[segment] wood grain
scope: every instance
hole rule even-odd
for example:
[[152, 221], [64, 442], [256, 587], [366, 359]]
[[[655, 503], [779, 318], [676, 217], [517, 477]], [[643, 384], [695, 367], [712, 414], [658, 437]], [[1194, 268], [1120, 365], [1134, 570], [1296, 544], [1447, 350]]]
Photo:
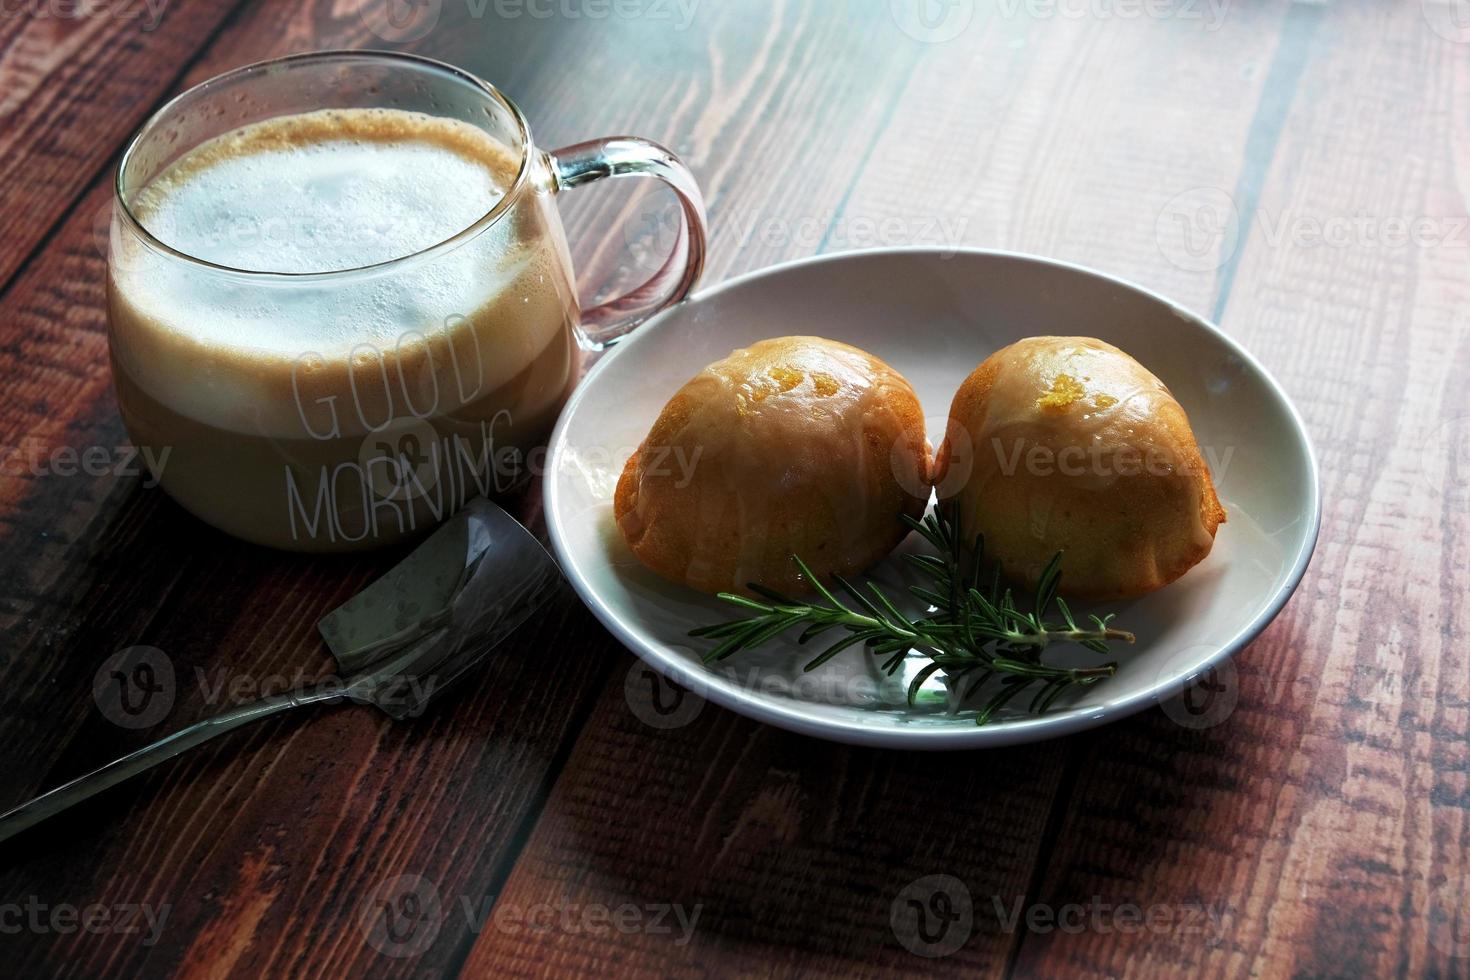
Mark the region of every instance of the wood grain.
[[41, 0], [7, 4], [0, 20], [0, 156], [7, 164], [7, 178], [0, 186], [0, 289], [48, 236], [122, 146], [124, 140], [172, 85], [198, 48], [222, 25], [237, 0], [180, 3], [104, 2], [92, 6]]
[[[1256, 190], [1228, 185], [1248, 221], [1222, 323], [1268, 364], [1295, 398], [1315, 439], [1323, 470], [1324, 526], [1314, 563], [1288, 613], [1238, 659], [1238, 704], [1228, 723], [1181, 738], [1159, 714], [1122, 728], [1123, 743], [1088, 746], [1075, 795], [1039, 893], [1043, 901], [1064, 902], [1099, 893], [1149, 906], [1201, 901], [1222, 911], [1224, 927], [1192, 936], [1051, 935], [1026, 938], [1018, 966], [1025, 975], [1185, 971], [1198, 976], [1464, 976], [1470, 965], [1451, 955], [1453, 914], [1460, 911], [1460, 941], [1467, 935], [1466, 708], [1470, 686], [1464, 668], [1470, 519], [1461, 454], [1459, 476], [1445, 481], [1448, 446], [1433, 435], [1470, 417], [1464, 372], [1470, 365], [1470, 332], [1455, 311], [1465, 292], [1470, 246], [1453, 110], [1463, 86], [1465, 50], [1428, 29], [1417, 8], [1291, 8], [1275, 58], [1301, 60]], [[1311, 227], [1367, 218], [1340, 246], [1313, 242]], [[1428, 220], [1423, 244], [1394, 244], [1392, 220]], [[1166, 755], [1154, 747], [1172, 733], [1178, 744]], [[1272, 237], [1284, 223], [1299, 234]]]
[[[1470, 909], [1466, 590], [1470, 588], [1470, 420], [1466, 177], [1470, 47], [1434, 4], [1178, 4], [1159, 16], [1106, 16], [1097, 5], [954, 4], [972, 19], [953, 39], [925, 41], [903, 30], [888, 4], [696, 3], [690, 16], [538, 16], [444, 0], [431, 30], [382, 36], [378, 7], [296, 0], [266, 5], [174, 7], [146, 38], [118, 20], [0, 20], [0, 153], [15, 177], [1, 191], [0, 402], [0, 625], [0, 770], [10, 803], [254, 692], [328, 670], [313, 622], [391, 563], [394, 555], [312, 561], [248, 548], [204, 528], [136, 476], [62, 473], [55, 451], [125, 445], [107, 379], [97, 218], [108, 204], [107, 164], [148, 108], [179, 87], [260, 57], [333, 46], [404, 46], [466, 66], [514, 95], [546, 148], [618, 130], [665, 140], [691, 163], [711, 204], [710, 282], [791, 257], [877, 245], [976, 245], [1045, 253], [1129, 278], [1220, 319], [1292, 392], [1318, 445], [1326, 499], [1321, 545], [1301, 590], [1276, 623], [1219, 677], [1236, 706], [1204, 728], [1157, 710], [1072, 739], [983, 754], [920, 756], [832, 746], [767, 729], [659, 685], [568, 596], [487, 667], [477, 684], [407, 727], [354, 708], [267, 723], [188, 756], [0, 849], [0, 903], [168, 909], [158, 936], [29, 928], [4, 939], [15, 976], [520, 975], [1468, 976]], [[666, 202], [643, 192], [598, 187], [566, 198], [566, 221], [585, 296], [596, 299], [645, 276]], [[175, 670], [173, 710], [153, 729], [122, 730], [100, 714], [90, 687], [108, 655], [138, 643], [162, 649]], [[1179, 210], [1224, 195], [1240, 217], [1238, 243], [1219, 236], [1214, 254], [1184, 254], [1168, 223]], [[914, 935], [905, 909], [940, 892], [973, 910], [954, 950]], [[373, 932], [408, 896], [435, 900], [423, 949]], [[1421, 243], [1386, 243], [1395, 219], [1426, 219]], [[1344, 242], [1312, 240], [1324, 225], [1350, 229]]]
[[[408, 975], [430, 972], [456, 962], [526, 818], [535, 814], [561, 750], [607, 666], [578, 636], [599, 635], [585, 611], [566, 595], [544, 621], [523, 631], [517, 649], [475, 689], [407, 729], [363, 711], [267, 723], [179, 761], [4, 849], [3, 893], [42, 906], [146, 906], [169, 914], [156, 943], [134, 934], [28, 931], [6, 947], [20, 975], [203, 972], [342, 972], [387, 964]], [[79, 206], [0, 298], [8, 397], [0, 422], [10, 454], [0, 484], [5, 516], [0, 541], [7, 581], [3, 609], [7, 641], [0, 731], [27, 750], [4, 759], [11, 803], [260, 691], [319, 676], [329, 667], [313, 628], [317, 619], [392, 563], [393, 554], [323, 564], [252, 549], [205, 529], [137, 476], [80, 473], [56, 464], [57, 452], [126, 445], [107, 377], [102, 257], [92, 216], [106, 211], [109, 175], [98, 175]], [[284, 4], [252, 7], [204, 51], [178, 84], [187, 85], [242, 63], [301, 50], [378, 42], [356, 9]], [[143, 643], [164, 651], [175, 669], [175, 702], [164, 723], [138, 732], [119, 729], [100, 714], [90, 692], [97, 669], [112, 652]], [[379, 954], [360, 925], [376, 885], [415, 874], [443, 889], [454, 911], [423, 956], [397, 959]], [[509, 59], [538, 55], [530, 39], [510, 40]], [[72, 834], [96, 837], [97, 847], [78, 853], [67, 841]], [[564, 648], [555, 669], [528, 653]], [[461, 829], [448, 835], [432, 829], [448, 818]], [[341, 942], [318, 941], [318, 930], [336, 932]]]

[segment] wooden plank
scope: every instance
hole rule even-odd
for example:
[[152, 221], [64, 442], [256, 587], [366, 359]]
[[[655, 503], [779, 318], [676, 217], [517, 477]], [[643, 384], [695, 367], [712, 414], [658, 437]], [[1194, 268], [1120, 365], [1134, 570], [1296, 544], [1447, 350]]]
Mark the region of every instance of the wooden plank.
[[[573, 599], [566, 596], [469, 690], [411, 727], [395, 727], [368, 711], [339, 711], [327, 719], [281, 719], [209, 747], [5, 847], [4, 893], [49, 908], [144, 906], [170, 915], [160, 935], [27, 930], [6, 948], [17, 975], [212, 972], [224, 965], [251, 972], [356, 968], [352, 965], [387, 961], [360, 925], [376, 882], [415, 873], [466, 899], [495, 879], [503, 850], [539, 805], [542, 782], [607, 666], [570, 638], [595, 632], [593, 620]], [[0, 480], [0, 558], [11, 571], [0, 610], [7, 637], [0, 731], [25, 750], [2, 760], [9, 804], [257, 692], [318, 676], [329, 667], [313, 628], [316, 619], [392, 564], [393, 554], [326, 562], [263, 552], [209, 531], [137, 477], [112, 472], [123, 456], [109, 452], [106, 472], [78, 472], [68, 453], [126, 445], [110, 392], [103, 308], [103, 261], [92, 216], [105, 211], [109, 192], [105, 175], [0, 301], [9, 396], [0, 419], [11, 454]], [[181, 85], [259, 58], [318, 47], [362, 45], [379, 41], [356, 11], [286, 4], [254, 7], [208, 50]], [[174, 666], [173, 709], [156, 726], [134, 731], [115, 727], [92, 698], [93, 680], [110, 653], [138, 644], [157, 646]], [[457, 904], [426, 956], [398, 963], [404, 973], [452, 960], [480, 913]], [[303, 920], [337, 922], [343, 941], [332, 945], [295, 928]], [[536, 43], [505, 36], [507, 64], [538, 56]], [[554, 667], [526, 652], [566, 648]], [[533, 688], [559, 709], [508, 691]], [[69, 835], [96, 843], [71, 847]]]
[[[465, 968], [468, 975], [587, 975], [611, 968], [634, 975], [893, 976], [932, 971], [1001, 976], [1012, 971], [1024, 928], [1008, 925], [1010, 912], [1036, 895], [1036, 869], [1046, 866], [1088, 747], [1118, 729], [1134, 731], [1151, 723], [1142, 718], [1074, 739], [1009, 750], [948, 757], [875, 752], [816, 743], [741, 720], [708, 705], [689, 725], [665, 730], [642, 725], [630, 708], [621, 669], [610, 680]], [[1281, 4], [1210, 29], [1165, 21], [1057, 22], [978, 17], [962, 39], [917, 44], [879, 16], [865, 23], [875, 46], [854, 61], [874, 65], [910, 53], [914, 65], [893, 89], [885, 79], [858, 99], [879, 124], [857, 148], [837, 154], [804, 148], [802, 158], [854, 163], [772, 206], [767, 173], [718, 189], [724, 222], [775, 215], [792, 227], [816, 216], [827, 233], [814, 241], [753, 235], [731, 272], [825, 249], [913, 244], [982, 245], [1055, 254], [1179, 292], [1208, 310], [1215, 282], [1176, 268], [1155, 242], [1155, 220], [1181, 170], [1203, 184], [1236, 179], [1239, 155], [1185, 151], [1178, 132], [1158, 120], [1188, 121], [1215, 146], [1243, 147], [1265, 76], [1256, 75], [1199, 108], [1192, 87], [1160, 87], [1156, 81], [1178, 63], [1203, 77], [1271, 59], [1285, 11]], [[701, 910], [693, 935], [651, 931], [647, 918], [589, 939], [583, 914], [654, 906]], [[910, 899], [937, 910], [959, 907], [968, 897], [971, 919], [931, 945], [915, 940]], [[798, 83], [785, 104], [822, 105]], [[863, 239], [863, 230], [886, 228], [891, 240]], [[804, 139], [819, 142], [826, 132], [814, 126]], [[634, 694], [646, 681], [635, 667]]]
[[949, 924], [929, 914], [930, 942], [916, 929], [913, 907], [958, 909], [986, 894], [1023, 889], [1039, 856], [1044, 818], [1061, 775], [1062, 753], [1055, 744], [996, 752], [977, 760], [838, 747], [756, 725], [694, 699], [660, 717], [647, 697], [656, 682], [662, 705], [677, 705], [672, 690], [623, 657], [465, 966], [469, 976], [593, 975], [736, 976], [896, 976], [936, 966], [983, 975], [1001, 975], [1011, 939], [979, 916]]
[[6, 180], [0, 184], [0, 289], [4, 286], [120, 150], [123, 141], [176, 81], [179, 72], [238, 4], [236, 0], [181, 3], [105, 2], [91, 5], [29, 1], [7, 5], [0, 23], [0, 157], [6, 161]]
[[[1029, 934], [1021, 947], [1016, 975], [1365, 976], [1465, 976], [1470, 841], [1465, 774], [1469, 688], [1463, 660], [1470, 564], [1470, 508], [1465, 494], [1470, 336], [1463, 319], [1470, 243], [1462, 185], [1466, 128], [1455, 112], [1468, 90], [1464, 48], [1429, 29], [1418, 6], [1364, 4], [1293, 7], [1276, 60], [1300, 59], [1300, 74], [1280, 110], [1280, 133], [1251, 134], [1264, 156], [1260, 180], [1216, 185], [1233, 197], [1245, 223], [1223, 322], [1277, 374], [1303, 411], [1322, 462], [1325, 499], [1322, 539], [1302, 589], [1280, 620], [1221, 677], [1228, 689], [1201, 730], [1182, 728], [1160, 713], [1109, 730], [1082, 754], [1077, 786], [1036, 902], [1050, 906], [1101, 901], [1156, 910], [1158, 929]], [[1214, 910], [1219, 921], [1188, 918], [1190, 904]], [[1399, 228], [1424, 219], [1417, 245]]]

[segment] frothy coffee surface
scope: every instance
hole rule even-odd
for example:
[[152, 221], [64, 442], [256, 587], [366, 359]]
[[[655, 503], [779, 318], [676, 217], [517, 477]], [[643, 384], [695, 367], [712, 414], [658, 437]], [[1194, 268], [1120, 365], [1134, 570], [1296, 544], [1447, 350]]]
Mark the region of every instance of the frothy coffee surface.
[[282, 117], [233, 132], [191, 153], [146, 188], [133, 205], [143, 224], [159, 239], [189, 255], [229, 267], [253, 271], [307, 273], [351, 269], [406, 256], [448, 239], [486, 214], [504, 194], [504, 182], [515, 177], [500, 147], [480, 130], [459, 121], [400, 111], [366, 109], [318, 112]]
[[[236, 269], [285, 272], [331, 272], [408, 256], [459, 233], [489, 211], [515, 180], [519, 158], [484, 131], [461, 121], [400, 110], [351, 108], [277, 117], [227, 133], [186, 154], [146, 186], [131, 204], [140, 222], [160, 240], [186, 254]], [[130, 278], [129, 297], [152, 322], [209, 345], [296, 356], [306, 349], [329, 355], [360, 343], [395, 344], [407, 330], [421, 330], [453, 314], [469, 316], [504, 293], [536, 250], [514, 221], [500, 221], [470, 242], [430, 261], [412, 261], [386, 274], [368, 272], [351, 282], [280, 285], [209, 273], [153, 254], [139, 243], [123, 242], [129, 253], [114, 263], [118, 278]]]

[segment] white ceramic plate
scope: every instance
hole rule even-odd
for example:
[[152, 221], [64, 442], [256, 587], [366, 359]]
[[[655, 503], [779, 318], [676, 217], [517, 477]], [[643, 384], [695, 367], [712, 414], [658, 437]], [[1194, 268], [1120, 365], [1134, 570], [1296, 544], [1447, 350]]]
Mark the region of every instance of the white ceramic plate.
[[[780, 727], [842, 742], [908, 748], [970, 748], [1032, 741], [1090, 728], [1176, 696], [1212, 668], [1219, 667], [1214, 702], [1167, 703], [1186, 725], [1218, 722], [1234, 700], [1228, 658], [1252, 640], [1282, 608], [1306, 569], [1319, 529], [1319, 487], [1316, 463], [1302, 421], [1279, 386], [1253, 358], [1213, 326], [1151, 293], [1095, 272], [1041, 258], [995, 252], [901, 249], [829, 255], [761, 271], [712, 287], [651, 321], [597, 364], [572, 397], [551, 439], [545, 490], [546, 522], [561, 566], [584, 601], [615, 636], [660, 673], [715, 703]], [[952, 395], [977, 364], [996, 349], [1031, 334], [1095, 335], [1129, 352], [1168, 385], [1187, 412], [1229, 515], [1208, 558], [1177, 582], [1141, 600], [1107, 605], [1140, 642], [1113, 648], [1121, 667], [1114, 677], [1062, 697], [1044, 717], [1015, 711], [982, 728], [965, 712], [951, 713], [941, 679], [930, 680], [914, 708], [905, 704], [906, 681], [924, 660], [888, 679], [856, 648], [807, 675], [800, 668], [815, 651], [783, 638], [709, 668], [699, 661], [709, 643], [687, 637], [689, 629], [729, 617], [734, 607], [666, 582], [644, 569], [623, 543], [612, 518], [612, 492], [622, 467], [671, 395], [705, 365], [761, 338], [810, 333], [854, 344], [882, 358], [910, 379], [925, 408], [931, 442], [939, 444]], [[901, 590], [908, 573], [905, 564], [890, 556], [873, 574]], [[1066, 663], [1097, 663], [1096, 655], [1079, 650], [1063, 653]]]

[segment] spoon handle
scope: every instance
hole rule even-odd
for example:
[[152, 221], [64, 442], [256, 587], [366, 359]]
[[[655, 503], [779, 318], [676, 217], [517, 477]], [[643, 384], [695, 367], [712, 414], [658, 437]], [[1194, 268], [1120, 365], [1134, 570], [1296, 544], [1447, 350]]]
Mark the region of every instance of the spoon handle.
[[238, 706], [220, 714], [200, 721], [49, 791], [0, 815], [0, 843], [70, 807], [209, 740], [252, 722], [301, 705], [342, 701], [346, 696], [341, 686], [327, 684], [287, 694], [277, 695]]

